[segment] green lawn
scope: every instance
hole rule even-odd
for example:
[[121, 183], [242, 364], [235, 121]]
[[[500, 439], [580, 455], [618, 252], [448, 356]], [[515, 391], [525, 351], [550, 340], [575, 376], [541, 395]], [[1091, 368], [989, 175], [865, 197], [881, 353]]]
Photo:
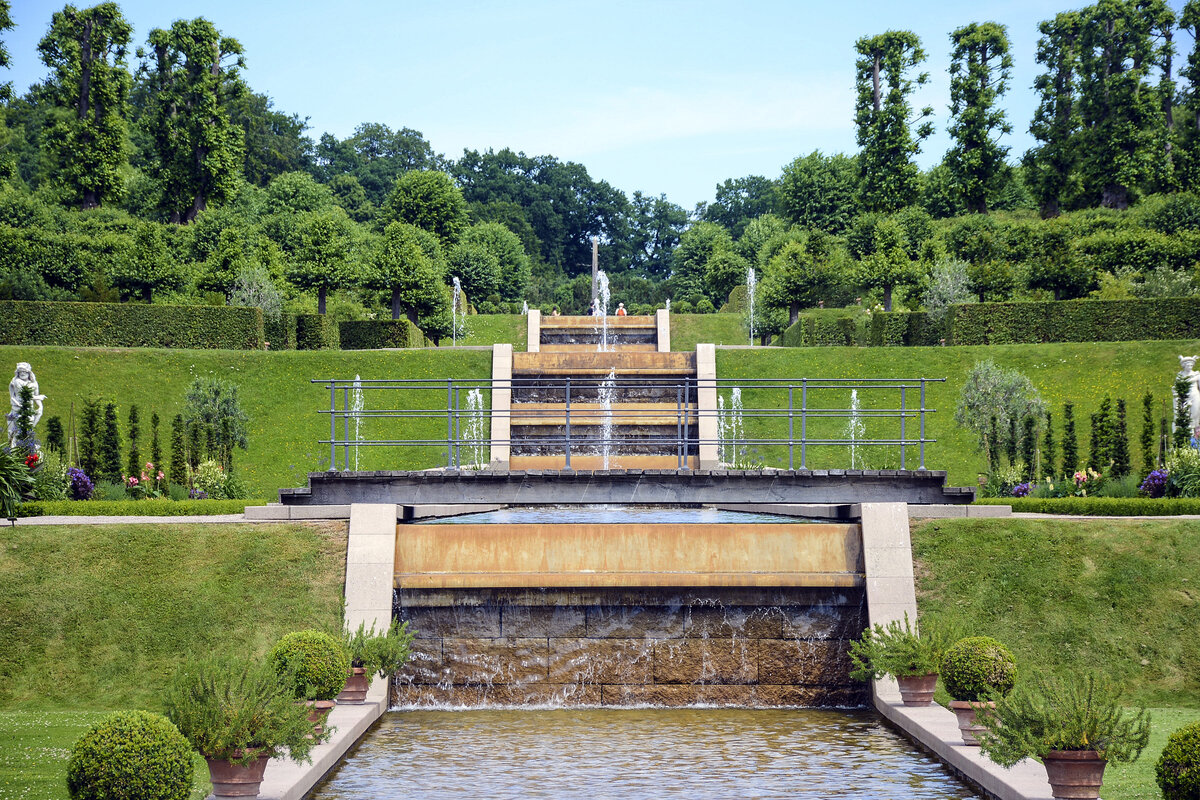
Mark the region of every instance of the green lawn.
[[1149, 744], [1137, 761], [1129, 764], [1110, 763], [1105, 770], [1102, 793], [1105, 800], [1161, 800], [1162, 795], [1155, 781], [1155, 765], [1170, 734], [1182, 726], [1200, 720], [1200, 708], [1150, 708], [1151, 728]]
[[[501, 314], [485, 315], [468, 315], [466, 323], [466, 335], [458, 344], [469, 346], [488, 345], [499, 343], [512, 343], [515, 350], [522, 351], [526, 349], [527, 329], [527, 316], [520, 314]], [[449, 340], [443, 340], [442, 345], [449, 346]]]
[[[796, 383], [795, 406], [800, 407], [800, 378], [947, 378], [946, 382], [928, 385], [927, 406], [937, 411], [927, 417], [927, 435], [938, 440], [927, 448], [926, 467], [947, 470], [952, 485], [974, 485], [985, 464], [970, 433], [954, 425], [953, 414], [965, 376], [976, 362], [990, 358], [1003, 367], [1017, 369], [1030, 378], [1055, 415], [1056, 439], [1061, 437], [1062, 403], [1069, 400], [1075, 403], [1076, 430], [1081, 455], [1086, 454], [1090, 430], [1089, 418], [1105, 395], [1126, 399], [1134, 466], [1140, 466], [1140, 450], [1135, 446], [1141, 431], [1141, 396], [1151, 390], [1159, 401], [1167, 398], [1178, 366], [1178, 354], [1196, 351], [1199, 341], [1168, 342], [1076, 343], [964, 347], [862, 348], [831, 347], [728, 349], [717, 351], [717, 374], [721, 380], [780, 379]], [[846, 448], [809, 448], [809, 467], [849, 467]], [[786, 389], [767, 394], [744, 389], [745, 406], [787, 408]], [[865, 453], [867, 466], [881, 468], [899, 467], [898, 447], [873, 448]], [[848, 390], [810, 394], [810, 405], [846, 410], [850, 403]], [[810, 421], [809, 436], [827, 435], [841, 437], [846, 429], [846, 418]], [[751, 447], [752, 457], [765, 465], [787, 466], [785, 447]], [[883, 394], [860, 393], [861, 408], [898, 408], [898, 391]], [[747, 433], [765, 432], [773, 436], [786, 436], [786, 420], [746, 420]], [[896, 437], [900, 431], [895, 420], [866, 420], [868, 437]], [[919, 407], [919, 398], [910, 390], [905, 397], [905, 408]], [[910, 449], [907, 467], [916, 466], [916, 448]], [[905, 433], [910, 439], [916, 435], [914, 422]], [[721, 391], [729, 403], [729, 389]]]
[[748, 334], [742, 314], [729, 313], [699, 314], [680, 314], [670, 313], [671, 349], [678, 352], [694, 351], [697, 343], [730, 344], [728, 345], [749, 344]]
[[[77, 414], [84, 398], [96, 397], [117, 402], [124, 437], [129, 404], [139, 405], [142, 435], [141, 452], [148, 456], [151, 412], [160, 416], [160, 441], [165, 455], [169, 454], [171, 418], [182, 410], [185, 390], [196, 376], [219, 376], [238, 385], [242, 404], [249, 417], [249, 450], [235, 453], [235, 466], [255, 497], [273, 497], [279, 487], [306, 485], [306, 473], [329, 468], [329, 448], [316, 443], [329, 437], [329, 417], [318, 412], [329, 407], [329, 389], [310, 384], [310, 379], [435, 379], [491, 380], [491, 353], [455, 349], [383, 351], [241, 351], [78, 348], [0, 346], [0, 364], [14, 364], [22, 360], [31, 362], [46, 400], [46, 417], [59, 415], [66, 427], [74, 402]], [[424, 468], [445, 462], [445, 447], [360, 448], [359, 463], [361, 469], [395, 469]], [[363, 438], [444, 438], [445, 420], [389, 419], [364, 422]], [[445, 408], [446, 389], [415, 392], [366, 393], [367, 408], [439, 408]], [[45, 418], [38, 429], [44, 436]]]

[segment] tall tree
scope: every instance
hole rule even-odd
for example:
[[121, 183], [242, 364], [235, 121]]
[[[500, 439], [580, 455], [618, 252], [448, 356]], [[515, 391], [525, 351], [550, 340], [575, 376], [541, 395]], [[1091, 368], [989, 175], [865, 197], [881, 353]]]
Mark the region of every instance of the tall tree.
[[1189, 0], [1184, 6], [1179, 18], [1179, 27], [1192, 35], [1193, 47], [1180, 74], [1184, 81], [1184, 87], [1180, 93], [1181, 117], [1176, 133], [1183, 163], [1177, 166], [1181, 185], [1188, 190], [1200, 186], [1200, 0]]
[[1158, 87], [1152, 82], [1153, 72], [1162, 64], [1163, 48], [1151, 35], [1164, 16], [1172, 14], [1161, 0], [1101, 0], [1087, 12], [1087, 21], [1080, 29], [1080, 109], [1083, 128], [1079, 154], [1084, 190], [1104, 207], [1123, 209], [1131, 205], [1139, 189], [1152, 178], [1161, 155], [1155, 147], [1161, 140], [1159, 129], [1163, 123], [1163, 109]]
[[740, 237], [749, 221], [763, 214], [774, 212], [776, 204], [776, 184], [765, 176], [751, 175], [742, 178], [728, 179], [716, 187], [714, 202], [704, 207], [703, 219], [720, 224], [728, 230], [735, 239]]
[[114, 262], [109, 276], [113, 285], [127, 295], [140, 298], [147, 303], [151, 302], [154, 291], [178, 288], [184, 283], [184, 279], [172, 253], [164, 240], [162, 225], [155, 223], [144, 223], [138, 227], [131, 243]]
[[856, 275], [858, 283], [864, 287], [879, 288], [883, 291], [883, 303], [885, 312], [892, 310], [892, 295], [895, 287], [912, 283], [918, 276], [917, 270], [905, 247], [906, 239], [904, 231], [896, 220], [888, 218], [879, 221], [875, 226], [874, 251], [860, 262]]
[[1041, 207], [1041, 215], [1045, 218], [1057, 216], [1073, 176], [1078, 145], [1077, 136], [1080, 126], [1077, 90], [1079, 56], [1078, 41], [1083, 19], [1081, 12], [1062, 12], [1053, 19], [1040, 22], [1036, 60], [1046, 68], [1035, 80], [1034, 87], [1039, 95], [1039, 103], [1028, 130], [1040, 144], [1026, 152], [1024, 159], [1028, 182]]
[[837, 234], [844, 233], [857, 212], [858, 173], [854, 158], [838, 153], [827, 156], [816, 150], [806, 156], [798, 157], [784, 169], [779, 182], [778, 194], [781, 213], [788, 221], [801, 226]]
[[240, 180], [244, 149], [244, 132], [230, 121], [230, 104], [245, 90], [238, 76], [244, 64], [241, 45], [233, 38], [222, 36], [212, 23], [202, 18], [175, 21], [169, 30], [155, 29], [149, 34], [150, 56], [138, 51], [150, 80], [149, 107], [141, 119], [152, 139], [163, 207], [172, 222], [189, 223], [211, 203], [231, 199]]
[[663, 279], [670, 274], [672, 251], [678, 246], [681, 235], [687, 226], [688, 214], [682, 207], [669, 201], [665, 195], [651, 196], [635, 191], [630, 201], [631, 255], [629, 267], [647, 278]]
[[444, 278], [441, 264], [429, 255], [427, 244], [422, 243], [422, 231], [414, 226], [403, 222], [394, 222], [388, 225], [364, 281], [369, 288], [391, 292], [392, 319], [399, 319], [402, 312], [415, 324], [419, 324], [420, 317], [436, 312], [444, 295]]
[[95, 208], [121, 191], [120, 170], [127, 162], [125, 113], [132, 79], [126, 66], [126, 49], [133, 31], [115, 2], [107, 2], [81, 11], [70, 4], [53, 15], [48, 32], [38, 44], [41, 61], [54, 72], [46, 88], [57, 109], [44, 140], [56, 166], [56, 181], [73, 195], [83, 209]]
[[326, 313], [326, 299], [328, 291], [348, 287], [352, 282], [352, 271], [348, 259], [350, 248], [350, 222], [339, 207], [329, 211], [307, 213], [298, 226], [298, 243], [291, 257], [287, 273], [287, 278], [299, 287], [318, 291], [318, 314]]
[[951, 35], [953, 46], [950, 69], [951, 113], [953, 117], [948, 130], [955, 142], [945, 159], [969, 213], [987, 213], [987, 196], [998, 189], [1003, 173], [1008, 148], [998, 144], [994, 137], [1011, 132], [1011, 127], [997, 101], [1007, 91], [1012, 65], [1006, 27], [995, 22], [971, 23], [954, 31]]
[[461, 191], [450, 176], [443, 172], [428, 170], [409, 171], [398, 179], [380, 214], [381, 219], [385, 224], [398, 221], [407, 223], [434, 233], [445, 249], [456, 242], [468, 223], [467, 206]]
[[914, 202], [919, 189], [919, 171], [912, 159], [919, 151], [919, 142], [933, 132], [932, 122], [919, 123], [914, 131], [911, 126], [932, 114], [932, 108], [926, 106], [914, 117], [908, 99], [915, 88], [928, 82], [928, 72], [910, 77], [912, 70], [926, 59], [917, 35], [909, 31], [889, 31], [873, 37], [863, 37], [857, 41], [856, 110], [857, 142], [862, 149], [858, 157], [861, 180], [860, 189], [861, 204], [868, 211], [892, 212]]

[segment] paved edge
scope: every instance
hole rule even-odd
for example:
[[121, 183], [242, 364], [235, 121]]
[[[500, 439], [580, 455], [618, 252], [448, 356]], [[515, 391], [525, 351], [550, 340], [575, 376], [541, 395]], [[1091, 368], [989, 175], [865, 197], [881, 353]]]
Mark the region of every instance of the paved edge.
[[[978, 747], [963, 746], [954, 713], [938, 704], [922, 707], [902, 706], [896, 682], [890, 677], [873, 682], [873, 705], [882, 716], [921, 747], [935, 756], [953, 772], [988, 796], [1002, 800], [1051, 800], [1050, 789], [1043, 765], [1027, 760], [1010, 769], [1004, 769], [984, 757]], [[915, 626], [917, 614], [908, 511], [902, 503], [861, 504], [861, 524], [869, 624], [885, 624], [908, 617]]]

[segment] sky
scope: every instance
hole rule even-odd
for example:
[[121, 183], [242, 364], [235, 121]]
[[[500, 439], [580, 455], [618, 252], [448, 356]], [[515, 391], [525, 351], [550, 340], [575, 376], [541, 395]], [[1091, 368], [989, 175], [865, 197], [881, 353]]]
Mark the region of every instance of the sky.
[[[271, 96], [277, 109], [307, 118], [313, 140], [326, 131], [344, 139], [363, 121], [420, 130], [438, 153], [457, 159], [465, 149], [505, 148], [582, 163], [594, 179], [606, 181], [627, 193], [663, 194], [686, 209], [713, 198], [718, 183], [751, 174], [776, 178], [793, 159], [815, 150], [854, 153], [854, 41], [892, 28], [916, 31], [926, 51], [930, 81], [913, 96], [913, 107], [933, 106], [936, 131], [916, 159], [924, 169], [938, 163], [948, 148], [950, 32], [963, 24], [992, 20], [1008, 26], [1014, 62], [1010, 91], [1002, 100], [1014, 132], [1002, 139], [1014, 161], [1034, 143], [1026, 130], [1037, 103], [1033, 90], [1038, 21], [1083, 5], [1041, 0], [973, 3], [935, 0], [924, 2], [697, 0], [690, 2], [537, 0], [412, 2], [366, 0], [269, 2], [221, 0], [125, 0], [119, 3], [141, 46], [152, 28], [168, 26], [175, 19], [204, 16], [243, 45], [247, 67], [243, 76], [254, 91]], [[12, 62], [8, 76], [18, 94], [48, 75], [35, 49], [60, 1], [12, 0], [15, 29], [5, 35]], [[1182, 32], [1175, 43], [1184, 55], [1194, 43]], [[1167, 0], [1178, 12], [1185, 0]]]

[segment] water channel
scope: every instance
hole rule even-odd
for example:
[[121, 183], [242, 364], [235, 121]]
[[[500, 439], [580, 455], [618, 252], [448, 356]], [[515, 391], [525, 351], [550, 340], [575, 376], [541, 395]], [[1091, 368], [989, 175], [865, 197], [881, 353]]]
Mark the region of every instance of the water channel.
[[313, 800], [389, 799], [456, 800], [463, 798], [645, 799], [704, 798], [839, 798], [937, 800], [978, 798], [935, 760], [883, 725], [874, 713], [859, 710], [747, 709], [574, 709], [395, 711], [388, 713], [347, 761], [312, 795]]

